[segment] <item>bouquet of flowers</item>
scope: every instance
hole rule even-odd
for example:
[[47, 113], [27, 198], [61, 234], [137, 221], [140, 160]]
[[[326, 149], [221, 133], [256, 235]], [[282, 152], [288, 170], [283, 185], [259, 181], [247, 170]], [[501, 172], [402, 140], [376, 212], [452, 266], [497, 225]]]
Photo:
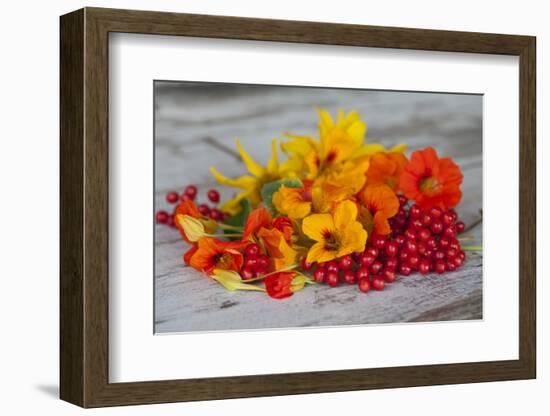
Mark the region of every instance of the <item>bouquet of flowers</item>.
[[[311, 284], [323, 284], [334, 287], [342, 283], [357, 284], [359, 291], [382, 290], [399, 276], [407, 276], [414, 272], [423, 273], [453, 271], [465, 262], [465, 253], [456, 234], [464, 232], [465, 226], [453, 209], [461, 200], [462, 171], [450, 157], [440, 158], [433, 147], [413, 151], [409, 159], [405, 154], [407, 146], [403, 144], [387, 149], [379, 144], [365, 142], [367, 125], [354, 110], [346, 114], [341, 109], [335, 120], [325, 109], [319, 109], [319, 137], [285, 133], [286, 139], [280, 143], [274, 138], [271, 143], [271, 157], [265, 166], [254, 160], [237, 140], [236, 147], [249, 174], [234, 178], [227, 177], [211, 166], [213, 177], [222, 185], [239, 188], [234, 197], [220, 204], [220, 193], [214, 189], [207, 191], [208, 198], [215, 206], [195, 203], [198, 191], [196, 186], [188, 185], [182, 194], [171, 192], [166, 196], [168, 202], [176, 204], [173, 213], [159, 211], [156, 215], [157, 222], [169, 224], [177, 228], [189, 247], [183, 256], [183, 262], [223, 285], [226, 289], [263, 291], [273, 298], [280, 299], [288, 297]], [[281, 161], [279, 151], [286, 157]]]

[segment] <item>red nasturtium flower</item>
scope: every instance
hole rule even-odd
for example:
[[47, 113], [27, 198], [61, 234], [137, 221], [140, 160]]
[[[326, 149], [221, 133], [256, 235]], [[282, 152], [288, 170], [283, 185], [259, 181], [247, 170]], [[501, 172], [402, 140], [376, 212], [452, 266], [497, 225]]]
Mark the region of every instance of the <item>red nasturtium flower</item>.
[[199, 240], [196, 248], [190, 256], [188, 263], [192, 267], [198, 270], [211, 274], [214, 269], [231, 270], [238, 272], [241, 268], [244, 261], [242, 253], [238, 251], [243, 249], [247, 243], [241, 241], [233, 242], [222, 241], [211, 237], [204, 237]]
[[264, 279], [265, 288], [269, 296], [276, 299], [281, 299], [289, 297], [293, 295], [293, 293], [303, 288], [306, 282], [306, 277], [294, 271], [287, 271], [285, 272], [280, 272], [269, 275]]
[[271, 215], [267, 209], [263, 207], [255, 209], [248, 215], [246, 223], [244, 228], [242, 240], [244, 241], [248, 240], [253, 239], [254, 235], [262, 228], [271, 228], [273, 220]]
[[438, 207], [444, 209], [452, 208], [458, 204], [462, 195], [460, 188], [463, 178], [460, 168], [449, 158], [438, 158], [436, 151], [432, 147], [428, 147], [422, 150], [413, 152], [409, 163], [402, 174], [400, 180], [400, 188], [407, 198], [415, 200], [418, 205], [424, 209], [434, 207]]

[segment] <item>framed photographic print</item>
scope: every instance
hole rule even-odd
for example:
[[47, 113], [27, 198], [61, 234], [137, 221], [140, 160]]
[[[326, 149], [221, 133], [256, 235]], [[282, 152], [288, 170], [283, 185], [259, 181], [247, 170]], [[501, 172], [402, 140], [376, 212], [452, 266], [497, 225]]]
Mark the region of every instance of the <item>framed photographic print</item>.
[[523, 379], [536, 377], [535, 277], [535, 37], [90, 8], [86, 8], [61, 17], [61, 399], [85, 407], [155, 403]]

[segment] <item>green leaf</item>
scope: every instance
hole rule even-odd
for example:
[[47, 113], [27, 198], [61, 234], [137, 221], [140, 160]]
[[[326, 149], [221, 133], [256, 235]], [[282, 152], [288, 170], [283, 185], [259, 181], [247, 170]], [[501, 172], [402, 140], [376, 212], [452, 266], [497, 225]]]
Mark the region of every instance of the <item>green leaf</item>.
[[282, 186], [290, 188], [303, 188], [303, 183], [297, 178], [287, 178], [267, 183], [262, 187], [261, 194], [264, 205], [272, 215], [275, 215], [277, 212], [272, 202], [273, 194]]
[[212, 278], [217, 281], [229, 291], [244, 290], [256, 291], [260, 291], [265, 292], [265, 289], [259, 287], [252, 284], [243, 283], [240, 275], [235, 271], [215, 269]]
[[[241, 211], [237, 214], [227, 219], [224, 223], [228, 225], [239, 227], [243, 227], [245, 224], [249, 214], [252, 210], [252, 205], [249, 199], [244, 199], [240, 201]], [[232, 234], [236, 231], [230, 230], [224, 230], [224, 234]], [[234, 236], [232, 239], [236, 239]]]

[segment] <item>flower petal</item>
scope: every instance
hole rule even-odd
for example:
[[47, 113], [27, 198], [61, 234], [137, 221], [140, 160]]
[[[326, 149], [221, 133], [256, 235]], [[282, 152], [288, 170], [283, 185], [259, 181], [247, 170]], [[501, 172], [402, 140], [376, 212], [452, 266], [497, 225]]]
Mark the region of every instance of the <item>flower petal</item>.
[[347, 200], [338, 204], [334, 213], [334, 224], [337, 229], [343, 229], [349, 224], [356, 221], [358, 211], [357, 206], [354, 202]]
[[333, 232], [335, 229], [335, 225], [332, 216], [329, 214], [314, 214], [307, 217], [303, 220], [302, 226], [302, 230], [307, 236], [316, 241], [324, 241], [324, 231]]
[[265, 171], [264, 167], [255, 161], [245, 150], [241, 144], [239, 139], [236, 140], [236, 145], [243, 162], [251, 174], [258, 178], [264, 175]]

